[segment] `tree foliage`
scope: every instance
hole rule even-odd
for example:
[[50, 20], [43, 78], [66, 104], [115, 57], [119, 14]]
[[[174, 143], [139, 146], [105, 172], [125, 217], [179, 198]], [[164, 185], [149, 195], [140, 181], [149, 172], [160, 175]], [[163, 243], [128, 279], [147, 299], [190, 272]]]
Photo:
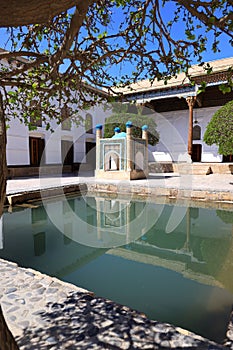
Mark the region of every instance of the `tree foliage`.
[[[7, 27], [7, 45], [9, 52], [0, 52], [0, 59], [5, 59], [11, 63], [7, 66], [3, 65], [0, 70], [1, 87], [4, 96], [6, 115], [19, 117], [22, 122], [28, 124], [29, 104], [36, 99], [46, 122], [45, 116], [60, 119], [60, 113], [57, 105], [72, 104], [73, 108], [73, 116], [78, 115], [79, 109], [96, 102], [95, 91], [91, 89], [91, 99], [87, 96], [90, 91], [84, 82], [94, 87], [110, 89], [115, 86], [125, 85], [143, 78], [149, 78], [151, 82], [155, 79], [162, 79], [166, 81], [184, 69], [188, 73], [188, 68], [194, 60], [203, 65], [203, 69], [208, 73], [210, 69], [204, 65], [202, 55], [206, 48], [208, 42], [207, 38], [208, 32], [212, 33], [212, 50], [217, 53], [220, 39], [223, 33], [229, 37], [229, 48], [233, 43], [233, 28], [232, 1], [206, 1], [192, 0], [188, 1], [154, 0], [60, 0], [60, 4], [48, 5], [45, 0], [31, 1], [20, 0], [13, 11], [10, 3], [4, 5], [5, 16], [0, 22], [0, 26]], [[119, 75], [120, 69], [116, 69], [123, 64], [129, 64], [129, 73]], [[179, 30], [183, 27], [183, 35]], [[7, 10], [9, 14], [7, 24]], [[229, 71], [229, 82], [231, 76]]]
[[233, 101], [230, 101], [222, 107], [215, 113], [207, 126], [204, 136], [204, 142], [208, 145], [216, 144], [219, 148], [219, 153], [223, 155], [233, 155]]
[[116, 103], [112, 105], [113, 114], [105, 120], [104, 137], [110, 138], [114, 135], [114, 131], [115, 127], [119, 127], [122, 132], [126, 132], [126, 125], [127, 121], [131, 121], [133, 125], [132, 128], [132, 133], [133, 137], [138, 138], [142, 138], [142, 128], [143, 124], [148, 126], [148, 140], [149, 144], [154, 145], [159, 142], [159, 135], [156, 129], [157, 126], [154, 119], [148, 115], [143, 115], [143, 109], [139, 107], [133, 106], [135, 108], [131, 108], [132, 106], [128, 104]]
[[[96, 88], [104, 89], [108, 91], [117, 86], [125, 86], [142, 79], [147, 78], [152, 82], [157, 79], [165, 82], [182, 71], [187, 73], [194, 60], [201, 65], [207, 74], [211, 73], [211, 67], [204, 63], [203, 54], [208, 46], [212, 47], [213, 52], [218, 52], [222, 34], [229, 38], [229, 52], [233, 44], [233, 7], [232, 0], [114, 0], [63, 0], [57, 1], [35, 0], [19, 0], [14, 2], [4, 1], [1, 7], [0, 34], [5, 40], [4, 50], [0, 50], [0, 93], [3, 97], [3, 121], [15, 117], [31, 127], [30, 114], [34, 119], [38, 117], [39, 111], [47, 129], [51, 128], [50, 118], [61, 123], [61, 106], [72, 107], [72, 119], [78, 124], [80, 120], [80, 110], [95, 104], [99, 99]], [[0, 160], [1, 178], [6, 172], [5, 154]], [[0, 127], [1, 150], [5, 150], [4, 128]], [[232, 87], [232, 69], [229, 69], [229, 86]], [[127, 64], [127, 72], [120, 69]], [[3, 196], [1, 197], [0, 210], [1, 215]], [[104, 91], [101, 97], [106, 98]]]

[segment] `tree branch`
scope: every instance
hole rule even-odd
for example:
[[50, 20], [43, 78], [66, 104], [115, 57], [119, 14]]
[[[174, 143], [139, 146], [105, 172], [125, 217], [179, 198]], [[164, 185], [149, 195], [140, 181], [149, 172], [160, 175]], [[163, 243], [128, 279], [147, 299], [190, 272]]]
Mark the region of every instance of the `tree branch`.
[[51, 57], [50, 62], [52, 67], [53, 67], [51, 71], [51, 76], [53, 76], [55, 71], [57, 74], [57, 70], [59, 65], [66, 56], [67, 52], [68, 51], [69, 51], [73, 43], [73, 41], [75, 37], [78, 33], [80, 29], [83, 24], [84, 19], [91, 4], [93, 4], [95, 0], [84, 0], [86, 1], [82, 1], [76, 6], [76, 10], [71, 20], [70, 26], [65, 35], [62, 44], [56, 53]]
[[15, 52], [3, 51], [4, 52], [0, 52], [0, 60], [6, 58], [6, 59], [13, 58], [16, 60], [20, 57], [26, 57], [24, 56], [31, 57], [47, 57], [44, 54], [30, 51], [19, 51]]
[[73, 7], [79, 3], [86, 2], [83, 0], [61, 0], [57, 1], [41, 0], [12, 0], [10, 1], [0, 0], [1, 15], [0, 18], [0, 27], [14, 27], [23, 26], [31, 24], [44, 24], [49, 22], [52, 18], [69, 9]]
[[[206, 15], [203, 11], [199, 11], [197, 10], [198, 6], [199, 5], [205, 8], [206, 5], [206, 7], [210, 6], [209, 2], [208, 4], [207, 2], [205, 6], [202, 2], [196, 2], [192, 7], [191, 5], [191, 1], [181, 0], [177, 0], [177, 2], [183, 6], [194, 16], [198, 19], [205, 25], [209, 26], [213, 26], [220, 29], [223, 32], [232, 38], [233, 38], [233, 36], [232, 31], [228, 30], [226, 27], [226, 19], [225, 21], [223, 16], [223, 18], [217, 18], [213, 13], [211, 17]], [[232, 17], [232, 13], [230, 16], [229, 14], [229, 19], [233, 18]]]

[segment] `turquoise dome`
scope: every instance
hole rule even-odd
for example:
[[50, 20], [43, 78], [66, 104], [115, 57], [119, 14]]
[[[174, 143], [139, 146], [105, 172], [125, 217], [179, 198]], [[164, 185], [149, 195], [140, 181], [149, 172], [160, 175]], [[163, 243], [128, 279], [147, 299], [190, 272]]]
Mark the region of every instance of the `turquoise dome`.
[[112, 136], [113, 139], [124, 138], [126, 138], [126, 133], [125, 132], [122, 132], [118, 133]]

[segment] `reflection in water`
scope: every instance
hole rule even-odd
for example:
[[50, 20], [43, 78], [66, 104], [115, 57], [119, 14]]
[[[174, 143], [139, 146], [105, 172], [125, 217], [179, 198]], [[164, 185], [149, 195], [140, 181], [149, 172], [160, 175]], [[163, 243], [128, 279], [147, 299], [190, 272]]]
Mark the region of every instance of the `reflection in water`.
[[[97, 294], [130, 306], [144, 312], [151, 318], [176, 324], [218, 341], [223, 339], [233, 299], [233, 282], [231, 278], [233, 269], [232, 212], [177, 206], [176, 210], [183, 219], [177, 226], [166, 228], [173, 209], [172, 205], [162, 205], [151, 202], [135, 201], [126, 198], [118, 199], [89, 196], [85, 198], [78, 197], [63, 201], [49, 202], [37, 208], [17, 209], [11, 214], [6, 212], [3, 218], [3, 229], [0, 221], [0, 256], [16, 262], [20, 265], [34, 268], [93, 291]], [[55, 227], [50, 219], [56, 216], [58, 221]], [[48, 218], [46, 212], [50, 213]]]
[[224, 223], [229, 224], [229, 223], [233, 224], [233, 212], [228, 211], [224, 210], [216, 210], [216, 213], [217, 215]]
[[44, 254], [46, 249], [45, 236], [45, 232], [40, 232], [35, 234], [34, 233], [33, 239], [34, 237], [34, 252], [35, 256], [40, 256]]
[[85, 199], [71, 199], [67, 202], [63, 201], [61, 206], [59, 203], [54, 204], [46, 204], [46, 210], [48, 217], [53, 224], [57, 228], [68, 237], [74, 241], [90, 247], [103, 248], [111, 248], [124, 245], [136, 240], [150, 228], [155, 223], [158, 213], [152, 217], [148, 219], [147, 203], [141, 202], [133, 202], [127, 199], [117, 200], [108, 198], [107, 200], [99, 197], [85, 197]]

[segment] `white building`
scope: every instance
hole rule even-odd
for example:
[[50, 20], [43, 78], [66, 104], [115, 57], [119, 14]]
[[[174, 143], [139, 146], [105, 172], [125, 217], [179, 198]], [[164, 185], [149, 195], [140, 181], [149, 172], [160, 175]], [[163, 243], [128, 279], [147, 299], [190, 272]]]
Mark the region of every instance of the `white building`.
[[[42, 121], [36, 121], [37, 129], [30, 132], [28, 128], [17, 119], [10, 120], [10, 127], [7, 132], [7, 161], [9, 172], [9, 176], [32, 175], [37, 175], [41, 164], [47, 172], [52, 173], [59, 172], [62, 164], [63, 166], [63, 171], [69, 172], [78, 168], [81, 163], [88, 163], [95, 164], [94, 152], [89, 152], [95, 145], [95, 130], [94, 125], [103, 121], [103, 110], [99, 105], [82, 113], [84, 121], [79, 127], [67, 120], [64, 120], [63, 124], [57, 125], [55, 120], [51, 122], [51, 127], [55, 130], [54, 134], [46, 130], [46, 127]], [[65, 109], [60, 112], [65, 114]]]
[[[155, 82], [151, 85], [148, 79], [121, 90], [124, 95], [126, 101], [134, 101], [151, 109], [157, 125], [157, 129], [160, 135], [160, 142], [155, 146], [150, 148], [149, 161], [162, 163], [171, 162], [218, 162], [228, 162], [232, 160], [231, 155], [224, 157], [218, 154], [218, 149], [216, 145], [208, 146], [202, 140], [207, 125], [213, 115], [222, 105], [233, 99], [233, 92], [224, 94], [219, 90], [219, 86], [227, 81], [229, 74], [229, 67], [233, 67], [233, 57], [210, 62], [213, 69], [211, 74], [206, 75], [202, 67], [194, 66], [190, 72], [192, 82], [182, 73], [172, 79], [165, 86], [163, 81]], [[7, 132], [7, 162], [9, 170], [9, 176], [37, 175], [39, 171], [39, 165], [43, 164], [48, 173], [54, 173], [59, 172], [62, 165], [65, 172], [70, 172], [79, 168], [81, 163], [95, 167], [95, 125], [104, 123], [106, 118], [111, 113], [106, 111], [99, 105], [82, 113], [85, 123], [78, 127], [66, 121], [67, 112], [64, 108], [61, 112], [64, 122], [58, 126], [55, 121], [51, 126], [56, 130], [54, 134], [46, 130], [44, 123], [37, 120], [37, 130], [31, 131], [16, 119], [12, 119], [9, 123], [10, 127]], [[198, 88], [204, 79], [207, 83], [206, 90], [198, 95]], [[108, 95], [103, 91], [99, 91], [100, 94]]]
[[[123, 93], [126, 100], [142, 104], [153, 110], [152, 118], [155, 118], [160, 136], [160, 141], [155, 147], [151, 147], [150, 161], [165, 162], [189, 161], [198, 162], [227, 162], [232, 161], [232, 156], [224, 157], [218, 153], [218, 148], [216, 145], [208, 146], [203, 142], [203, 138], [206, 127], [215, 112], [222, 106], [229, 101], [233, 100], [233, 90], [229, 93], [224, 94], [219, 90], [219, 86], [226, 83], [229, 78], [232, 79], [232, 71], [228, 71], [233, 65], [233, 57], [214, 61], [209, 63], [212, 68], [212, 73], [207, 75], [203, 68], [197, 65], [192, 67], [189, 72], [191, 78], [189, 79], [182, 73], [168, 81], [166, 85], [161, 81], [154, 81], [152, 85], [148, 79], [131, 85], [130, 88], [121, 89], [120, 92]], [[206, 82], [206, 88], [204, 92], [200, 93], [198, 91], [203, 80]]]

